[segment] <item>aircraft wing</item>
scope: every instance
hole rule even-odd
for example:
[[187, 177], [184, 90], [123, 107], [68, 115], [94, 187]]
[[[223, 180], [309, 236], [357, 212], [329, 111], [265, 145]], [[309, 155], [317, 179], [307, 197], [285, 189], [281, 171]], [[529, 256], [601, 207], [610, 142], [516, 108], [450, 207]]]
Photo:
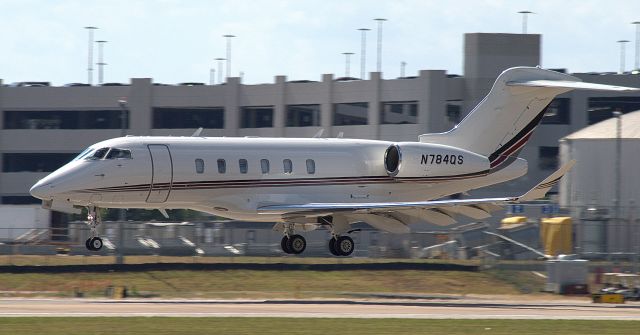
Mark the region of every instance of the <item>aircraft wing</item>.
[[491, 216], [490, 212], [498, 210], [501, 206], [534, 200], [544, 197], [549, 190], [571, 169], [576, 161], [572, 161], [565, 165], [521, 196], [494, 198], [433, 200], [409, 202], [382, 202], [360, 203], [318, 203], [271, 205], [261, 207], [257, 210], [262, 213], [282, 213], [283, 218], [294, 221], [306, 218], [334, 215], [341, 215], [353, 220], [364, 221], [379, 229], [399, 233], [408, 232], [406, 225], [418, 221], [425, 220], [438, 225], [448, 225], [456, 223], [454, 215], [459, 214], [476, 219], [483, 219]]

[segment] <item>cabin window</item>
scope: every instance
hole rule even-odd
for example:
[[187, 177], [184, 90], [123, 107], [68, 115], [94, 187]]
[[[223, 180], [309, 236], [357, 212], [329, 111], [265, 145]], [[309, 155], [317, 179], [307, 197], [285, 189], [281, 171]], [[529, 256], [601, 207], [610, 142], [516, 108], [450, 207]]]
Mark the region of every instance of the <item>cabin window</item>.
[[226, 161], [223, 159], [218, 159], [217, 161], [218, 171], [221, 175], [222, 174], [226, 173]]
[[204, 173], [204, 163], [203, 159], [195, 159], [195, 163], [196, 173], [200, 174]]
[[261, 159], [260, 164], [261, 162], [261, 168], [262, 174], [268, 174], [270, 169], [269, 159]]
[[107, 153], [109, 150], [109, 148], [102, 148], [97, 150], [93, 153], [86, 157], [87, 160], [98, 160], [104, 158], [104, 157]]
[[240, 159], [239, 161], [239, 165], [240, 173], [245, 174], [248, 172], [248, 164], [246, 159]]
[[293, 168], [292, 163], [293, 162], [289, 159], [284, 159], [283, 162], [284, 173], [288, 174], [292, 173]]
[[313, 159], [307, 159], [306, 162], [307, 173], [310, 174], [315, 174], [315, 163]]
[[106, 157], [106, 159], [131, 159], [131, 151], [129, 150], [122, 149], [112, 148], [109, 152]]

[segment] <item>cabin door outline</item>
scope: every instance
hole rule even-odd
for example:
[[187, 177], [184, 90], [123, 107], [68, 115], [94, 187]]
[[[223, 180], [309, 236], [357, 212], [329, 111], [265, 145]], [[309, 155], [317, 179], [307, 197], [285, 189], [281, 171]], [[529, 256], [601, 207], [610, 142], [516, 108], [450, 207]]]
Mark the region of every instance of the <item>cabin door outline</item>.
[[147, 147], [149, 151], [151, 159], [151, 182], [148, 195], [146, 201], [148, 203], [163, 203], [167, 201], [171, 191], [173, 179], [173, 163], [171, 153], [168, 146], [164, 144], [149, 144]]

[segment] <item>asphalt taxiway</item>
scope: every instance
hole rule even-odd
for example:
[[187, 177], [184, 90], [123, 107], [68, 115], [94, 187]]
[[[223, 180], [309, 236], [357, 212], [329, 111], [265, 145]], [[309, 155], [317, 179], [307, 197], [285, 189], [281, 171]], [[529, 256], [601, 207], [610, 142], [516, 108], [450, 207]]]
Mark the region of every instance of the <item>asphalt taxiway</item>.
[[452, 301], [448, 300], [341, 300], [195, 300], [187, 299], [151, 300], [127, 299], [121, 300], [99, 299], [39, 299], [9, 298], [0, 300], [0, 317], [28, 316], [33, 317], [91, 317], [156, 316], [177, 317], [303, 317], [326, 318], [413, 318], [436, 319], [556, 319], [579, 320], [640, 320], [640, 303], [614, 305], [608, 304], [594, 304], [585, 300], [579, 301], [495, 301], [464, 299]]

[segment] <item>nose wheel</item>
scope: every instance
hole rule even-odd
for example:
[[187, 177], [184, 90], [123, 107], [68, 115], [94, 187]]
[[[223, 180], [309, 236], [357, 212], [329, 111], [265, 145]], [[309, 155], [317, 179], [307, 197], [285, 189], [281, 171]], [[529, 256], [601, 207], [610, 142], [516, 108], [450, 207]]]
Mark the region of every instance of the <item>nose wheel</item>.
[[99, 215], [99, 212], [97, 208], [92, 206], [93, 207], [88, 207], [87, 221], [87, 225], [89, 226], [91, 231], [90, 235], [91, 237], [86, 240], [85, 243], [86, 248], [91, 251], [99, 251], [103, 247], [103, 243], [102, 239], [98, 236], [97, 231], [97, 226], [101, 224], [101, 219]]
[[102, 239], [99, 237], [92, 237], [88, 239], [87, 239], [85, 243], [86, 248], [91, 251], [98, 251], [102, 249], [103, 243]]

